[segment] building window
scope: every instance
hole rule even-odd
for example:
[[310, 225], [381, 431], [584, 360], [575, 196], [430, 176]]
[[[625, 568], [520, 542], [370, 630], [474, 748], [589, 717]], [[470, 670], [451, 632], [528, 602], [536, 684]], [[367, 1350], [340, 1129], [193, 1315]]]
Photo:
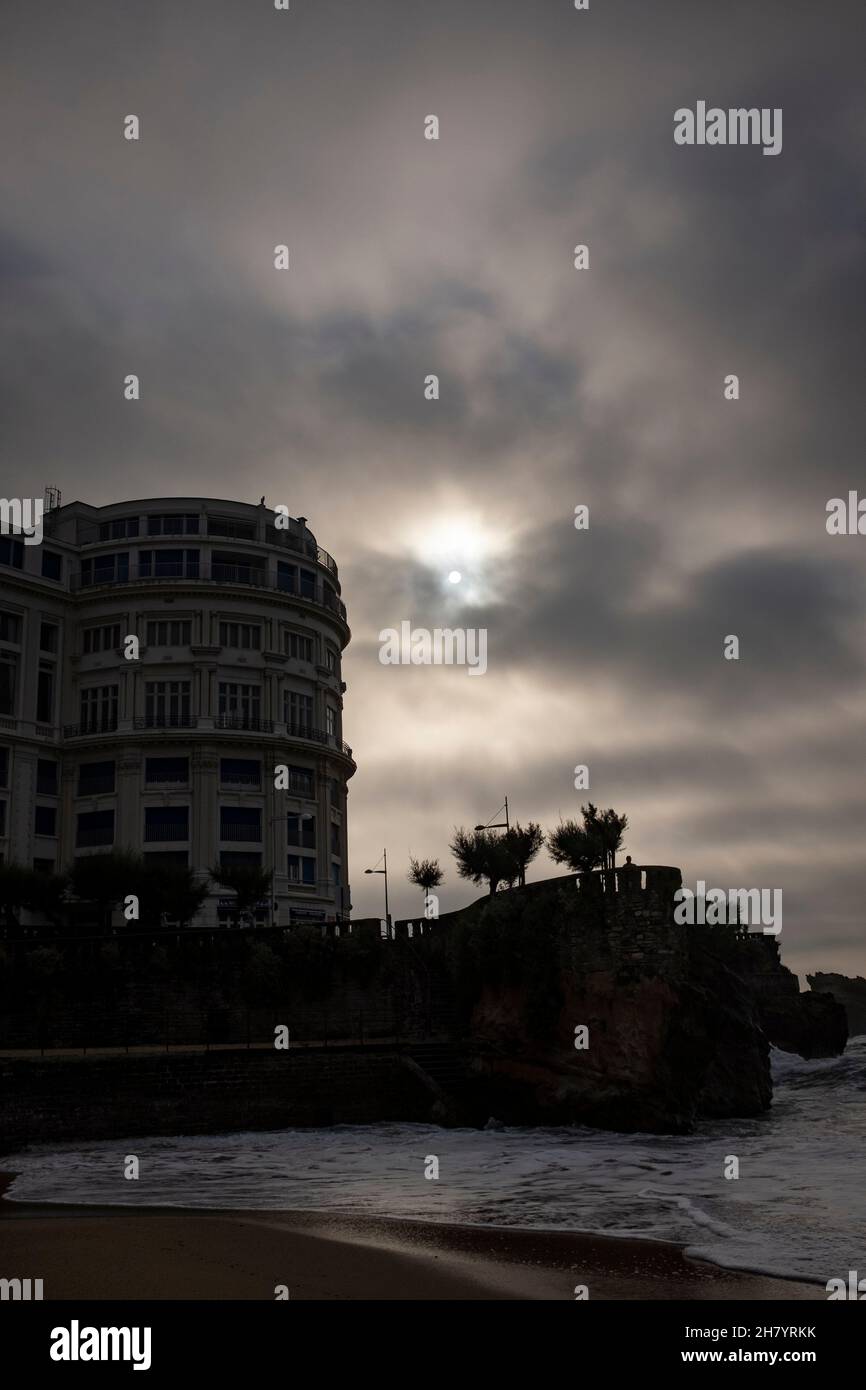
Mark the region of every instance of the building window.
[[58, 635], [59, 629], [55, 624], [44, 622], [40, 623], [40, 650], [44, 652], [56, 654], [58, 649]]
[[83, 587], [116, 582], [125, 582], [129, 576], [129, 552], [113, 554], [104, 554], [83, 559], [81, 571], [81, 583]]
[[306, 815], [288, 814], [287, 819], [287, 842], [291, 847], [310, 850], [314, 850], [316, 846], [315, 819], [314, 815]]
[[54, 710], [54, 667], [40, 661], [37, 683], [37, 692], [36, 715], [37, 722], [48, 724], [52, 723]]
[[220, 622], [219, 629], [221, 645], [235, 648], [261, 650], [261, 629], [260, 625], [231, 622]]
[[287, 855], [287, 873], [289, 882], [302, 884], [306, 886], [315, 886], [316, 878], [316, 862], [314, 858], [297, 855]]
[[293, 659], [313, 663], [313, 637], [293, 632], [286, 632], [285, 637], [285, 653]]
[[79, 765], [77, 793], [78, 797], [102, 794], [109, 794], [115, 792], [115, 762], [111, 760], [84, 762]]
[[41, 795], [58, 796], [58, 765], [56, 761], [49, 759], [37, 759], [37, 794]]
[[219, 715], [230, 727], [249, 728], [255, 727], [260, 719], [260, 710], [261, 690], [259, 686], [229, 682], [219, 684]]
[[86, 848], [112, 845], [114, 841], [114, 810], [101, 810], [97, 811], [79, 813], [77, 817], [76, 840], [76, 848]]
[[4, 612], [0, 612], [0, 641], [20, 645], [21, 639], [21, 620], [19, 616]]
[[42, 576], [51, 580], [59, 582], [62, 578], [62, 556], [58, 553], [48, 551], [43, 549], [41, 569]]
[[337, 718], [335, 709], [330, 706], [326, 706], [325, 715], [326, 713], [326, 731], [329, 737], [336, 738], [337, 734]]
[[9, 749], [5, 747], [0, 747], [0, 787], [4, 788], [8, 786]]
[[109, 624], [83, 630], [83, 654], [93, 654], [103, 651], [116, 650], [120, 645], [120, 624]]
[[339, 657], [335, 650], [327, 646], [326, 651], [327, 668], [330, 674], [338, 674], [339, 670]]
[[119, 519], [99, 524], [99, 541], [105, 541], [117, 539], [134, 538], [139, 536], [140, 528], [139, 517]]
[[220, 841], [262, 842], [261, 809], [253, 807], [235, 807], [221, 806], [220, 811]]
[[6, 834], [6, 810], [7, 804], [5, 800], [0, 801], [0, 838], [5, 838]]
[[313, 697], [294, 691], [286, 691], [284, 697], [284, 717], [289, 733], [308, 737], [312, 725], [313, 711]]
[[113, 685], [87, 688], [81, 691], [80, 704], [80, 724], [83, 733], [100, 732], [116, 730], [118, 719], [118, 685]]
[[54, 858], [33, 858], [33, 868], [34, 872], [49, 876], [55, 873], [56, 866], [56, 862]]
[[340, 837], [340, 826], [331, 821], [330, 828], [330, 847], [332, 855], [340, 856], [341, 852]]
[[145, 784], [164, 784], [187, 785], [189, 781], [189, 759], [185, 757], [147, 757], [145, 761]]
[[16, 712], [18, 657], [14, 653], [0, 649], [0, 715], [14, 716]]
[[191, 683], [187, 681], [162, 681], [158, 682], [147, 682], [145, 686], [145, 727], [153, 728], [188, 727], [190, 723], [190, 698]]
[[255, 540], [255, 524], [221, 517], [207, 517], [207, 535], [212, 536], [250, 540]]
[[314, 773], [310, 769], [294, 766], [289, 766], [289, 791], [310, 798], [314, 797]]
[[340, 865], [336, 863], [332, 863], [331, 867], [332, 877], [332, 885], [339, 888], [341, 879], [341, 870]]
[[139, 551], [139, 576], [143, 578], [183, 577], [188, 578], [199, 578], [199, 550], [163, 549]]
[[168, 646], [172, 647], [189, 646], [191, 642], [192, 626], [191, 620], [160, 620], [156, 621], [148, 621], [146, 627], [146, 646]]
[[199, 534], [199, 519], [198, 515], [182, 514], [173, 514], [169, 515], [152, 515], [147, 517], [147, 532], [148, 536], [167, 535]]
[[220, 762], [220, 779], [222, 783], [249, 787], [258, 789], [261, 785], [261, 763], [257, 760], [222, 758]]
[[217, 582], [249, 584], [265, 586], [267, 573], [263, 556], [231, 552], [220, 552], [214, 551], [212, 556], [211, 575], [212, 579]]
[[145, 827], [144, 838], [146, 842], [164, 842], [189, 839], [189, 806], [160, 806], [145, 808]]
[[0, 536], [0, 564], [18, 569], [23, 569], [24, 547], [22, 541], [14, 540], [7, 536]]
[[54, 837], [56, 833], [56, 807], [50, 806], [37, 806], [35, 807], [34, 824], [34, 833], [39, 836]]
[[261, 852], [253, 851], [236, 851], [220, 850], [220, 866], [229, 866], [241, 865], [248, 866], [261, 866]]

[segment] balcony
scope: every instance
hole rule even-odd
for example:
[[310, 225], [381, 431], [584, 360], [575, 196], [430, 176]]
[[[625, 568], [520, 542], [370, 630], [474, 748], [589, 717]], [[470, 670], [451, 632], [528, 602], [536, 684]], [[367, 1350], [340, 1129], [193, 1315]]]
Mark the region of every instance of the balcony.
[[[131, 565], [119, 574], [112, 570], [97, 571], [85, 582], [80, 572], [70, 576], [70, 589], [74, 593], [134, 583], [163, 584], [173, 585], [191, 583], [203, 583], [235, 585], [285, 593], [319, 605], [335, 613], [346, 622], [346, 606], [325, 583], [318, 582], [313, 585], [293, 581], [290, 577], [273, 575], [267, 568], [250, 565], [229, 565], [219, 563], [211, 566], [200, 564], [179, 564], [170, 566]], [[336, 567], [329, 557], [335, 576]]]
[[189, 841], [188, 825], [169, 822], [148, 823], [145, 827], [144, 842], [152, 842]]
[[220, 828], [220, 838], [222, 842], [235, 842], [262, 843], [262, 832], [260, 824], [236, 824], [223, 822]]
[[95, 721], [88, 721], [77, 724], [68, 724], [63, 726], [63, 738], [70, 738], [99, 735], [103, 733], [116, 732], [118, 727], [118, 721], [116, 717]]
[[167, 713], [162, 714], [156, 713], [135, 717], [132, 722], [134, 729], [138, 730], [149, 729], [188, 729], [197, 727], [198, 717], [194, 715], [183, 713], [179, 714]]
[[303, 722], [286, 721], [286, 737], [313, 741], [338, 750], [348, 757], [352, 758], [352, 749], [334, 735]]
[[114, 835], [112, 830], [79, 828], [76, 835], [76, 848], [112, 847], [114, 842]]
[[215, 719], [215, 728], [222, 730], [243, 730], [269, 734], [274, 732], [274, 721], [261, 718], [257, 716], [236, 712], [217, 715]]
[[115, 778], [106, 776], [96, 778], [79, 780], [76, 796], [81, 797], [86, 797], [103, 794], [113, 794], [115, 790]]
[[246, 774], [222, 774], [220, 780], [222, 786], [232, 786], [245, 788], [253, 790], [261, 790], [262, 783], [260, 775]]

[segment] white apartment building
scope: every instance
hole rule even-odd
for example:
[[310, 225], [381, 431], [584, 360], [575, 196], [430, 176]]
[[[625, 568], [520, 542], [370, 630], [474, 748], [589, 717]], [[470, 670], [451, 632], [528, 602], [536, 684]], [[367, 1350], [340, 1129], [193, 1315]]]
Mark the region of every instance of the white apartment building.
[[[336, 565], [306, 526], [306, 519], [277, 518], [269, 507], [202, 498], [162, 498], [95, 507], [77, 502], [45, 512], [41, 543], [27, 544], [20, 534], [0, 534], [0, 853], [4, 861], [60, 872], [79, 856], [126, 848], [161, 861], [189, 864], [202, 880], [215, 863], [255, 863], [273, 871], [273, 900], [259, 906], [260, 921], [327, 920], [350, 912], [346, 816], [347, 784], [356, 767], [342, 734], [341, 655], [350, 638]], [[227, 922], [234, 898], [216, 886], [196, 923]], [[276, 767], [287, 767], [287, 789], [274, 788]]]

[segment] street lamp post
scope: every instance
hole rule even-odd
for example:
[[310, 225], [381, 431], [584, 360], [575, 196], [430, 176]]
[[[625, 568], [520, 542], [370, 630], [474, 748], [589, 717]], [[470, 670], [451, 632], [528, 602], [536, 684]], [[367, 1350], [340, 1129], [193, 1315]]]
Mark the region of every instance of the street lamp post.
[[390, 930], [390, 919], [388, 893], [387, 850], [383, 849], [383, 857], [384, 868], [369, 868], [365, 870], [365, 874], [384, 874], [384, 879], [385, 906], [386, 916], [386, 924]]
[[504, 822], [497, 822], [491, 821], [485, 824], [479, 824], [474, 827], [475, 831], [480, 831], [493, 828], [505, 828], [507, 832], [510, 830], [508, 800], [506, 795], [504, 803], [504, 808], [505, 818]]

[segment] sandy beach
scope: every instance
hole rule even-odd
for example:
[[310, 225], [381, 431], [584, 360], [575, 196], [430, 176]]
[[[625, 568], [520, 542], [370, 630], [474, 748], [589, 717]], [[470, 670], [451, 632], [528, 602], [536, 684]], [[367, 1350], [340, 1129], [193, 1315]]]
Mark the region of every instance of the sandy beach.
[[575, 1285], [586, 1285], [592, 1300], [825, 1300], [826, 1292], [816, 1285], [738, 1273], [686, 1258], [675, 1244], [554, 1232], [519, 1231], [303, 1212], [61, 1206], [20, 1203], [0, 1199], [0, 1246], [4, 1271], [44, 1279], [44, 1299], [218, 1299], [273, 1300], [276, 1285], [286, 1285], [293, 1300], [573, 1300]]

